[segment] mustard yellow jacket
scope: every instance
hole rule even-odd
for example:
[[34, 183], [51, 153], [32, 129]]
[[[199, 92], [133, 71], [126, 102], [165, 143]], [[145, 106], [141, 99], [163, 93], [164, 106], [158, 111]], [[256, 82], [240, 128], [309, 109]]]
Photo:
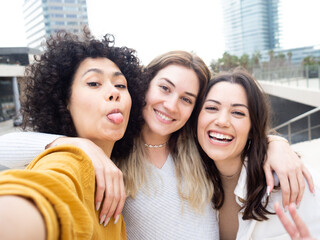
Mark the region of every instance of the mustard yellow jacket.
[[47, 239], [110, 239], [114, 240], [121, 239], [126, 239], [126, 231], [124, 221], [121, 215], [116, 225], [113, 218], [106, 227], [99, 224], [99, 213], [95, 209], [94, 199], [95, 191], [95, 177], [94, 168], [90, 159], [81, 149], [68, 145], [64, 145], [48, 149], [34, 159], [25, 170], [8, 170], [0, 173], [0, 195], [19, 195], [31, 199], [35, 204], [43, 215], [46, 225]]

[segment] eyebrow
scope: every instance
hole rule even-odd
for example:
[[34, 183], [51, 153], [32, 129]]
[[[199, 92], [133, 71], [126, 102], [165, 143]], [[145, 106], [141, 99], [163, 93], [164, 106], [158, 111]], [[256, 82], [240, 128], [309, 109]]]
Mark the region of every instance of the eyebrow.
[[[100, 69], [96, 68], [91, 68], [87, 70], [82, 76], [82, 77], [91, 72], [94, 72], [99, 74], [103, 74], [105, 72]], [[120, 76], [124, 76], [122, 72], [116, 71], [112, 73], [112, 76], [115, 77]]]
[[[174, 87], [176, 87], [174, 83], [168, 79], [166, 78], [161, 78], [166, 81], [171, 85]], [[192, 97], [197, 98], [197, 97], [198, 96], [193, 93], [189, 92], [185, 92], [186, 94]]]
[[[238, 106], [243, 107], [244, 107], [248, 109], [248, 106], [244, 105], [246, 104], [234, 103], [236, 104], [231, 104], [232, 107], [240, 107]], [[221, 102], [218, 101], [213, 99], [209, 99], [205, 101], [208, 102], [213, 102], [219, 105], [222, 105]]]

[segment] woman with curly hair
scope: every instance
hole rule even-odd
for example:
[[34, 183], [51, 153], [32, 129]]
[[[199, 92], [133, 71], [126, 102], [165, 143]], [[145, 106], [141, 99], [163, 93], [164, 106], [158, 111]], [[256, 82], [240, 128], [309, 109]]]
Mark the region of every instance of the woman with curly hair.
[[[114, 47], [112, 36], [107, 35], [101, 40], [96, 40], [87, 31], [82, 38], [69, 33], [59, 32], [56, 37], [51, 37], [47, 42], [47, 47], [45, 51], [26, 71], [27, 90], [27, 100], [23, 109], [25, 125], [37, 131], [90, 139], [103, 151], [105, 155], [110, 157], [113, 148], [119, 148], [127, 150], [132, 144], [133, 137], [139, 129], [139, 117], [141, 110], [141, 104], [138, 93], [139, 79], [141, 69], [134, 51], [125, 47]], [[95, 172], [90, 158], [80, 149], [70, 145], [64, 145], [50, 148], [39, 155], [30, 163], [26, 170], [8, 170], [0, 173], [0, 239], [126, 239], [125, 225], [121, 214], [114, 220], [114, 224], [102, 225], [98, 217], [100, 213], [95, 209], [94, 196], [96, 190], [95, 185]]]
[[[200, 150], [208, 173], [212, 180], [215, 189], [213, 199], [214, 208], [218, 210], [220, 239], [289, 239], [288, 235], [275, 214], [274, 203], [281, 201], [282, 189], [277, 189], [266, 195], [267, 185], [263, 167], [268, 146], [268, 137], [270, 113], [268, 102], [266, 97], [258, 84], [251, 75], [244, 71], [236, 70], [234, 72], [217, 74], [209, 83], [203, 101], [198, 110], [198, 121], [195, 127]], [[312, 195], [309, 191], [305, 192], [303, 199], [298, 203], [299, 207], [298, 211], [308, 226], [313, 236], [320, 237], [320, 212], [316, 209], [320, 209], [319, 180], [315, 174], [316, 194]]]

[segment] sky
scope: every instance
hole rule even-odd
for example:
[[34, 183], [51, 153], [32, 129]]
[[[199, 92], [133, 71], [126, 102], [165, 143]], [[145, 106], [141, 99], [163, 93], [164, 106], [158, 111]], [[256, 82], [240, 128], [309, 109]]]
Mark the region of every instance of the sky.
[[[137, 53], [143, 64], [146, 64], [159, 54], [172, 50], [181, 50], [192, 51], [199, 55], [208, 64], [214, 59], [220, 58], [225, 50], [223, 31], [223, 18], [220, 0], [105, 0], [87, 0], [89, 26], [94, 36], [101, 37], [108, 32], [115, 36], [117, 46], [127, 46], [136, 49]], [[283, 47], [289, 48], [320, 44], [320, 33], [319, 29], [320, 17], [319, 11], [320, 5], [320, 0], [282, 0], [283, 11], [282, 16], [283, 22], [282, 27]], [[22, 10], [23, 0], [14, 0], [6, 1], [2, 0], [0, 4], [0, 47], [17, 47], [26, 46]]]

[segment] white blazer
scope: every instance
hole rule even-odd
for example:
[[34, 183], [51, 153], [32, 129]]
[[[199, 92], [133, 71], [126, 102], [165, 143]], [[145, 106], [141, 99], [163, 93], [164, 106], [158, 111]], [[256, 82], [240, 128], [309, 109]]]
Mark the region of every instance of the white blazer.
[[[267, 215], [269, 219], [265, 221], [247, 220], [243, 220], [242, 217], [243, 211], [238, 213], [239, 227], [236, 240], [260, 240], [264, 239], [269, 240], [282, 240], [291, 239], [289, 235], [276, 215]], [[312, 174], [315, 185], [315, 196], [310, 192], [307, 183], [303, 198], [297, 211], [308, 227], [312, 236], [316, 238], [320, 239], [320, 179], [319, 175]], [[240, 199], [246, 199], [246, 167], [243, 165], [237, 186], [234, 191], [237, 203], [241, 206], [243, 205]], [[267, 208], [269, 211], [274, 212], [274, 204], [277, 200], [281, 206], [282, 202], [282, 194], [281, 190], [273, 190], [270, 196]], [[287, 210], [286, 215], [290, 215]]]

